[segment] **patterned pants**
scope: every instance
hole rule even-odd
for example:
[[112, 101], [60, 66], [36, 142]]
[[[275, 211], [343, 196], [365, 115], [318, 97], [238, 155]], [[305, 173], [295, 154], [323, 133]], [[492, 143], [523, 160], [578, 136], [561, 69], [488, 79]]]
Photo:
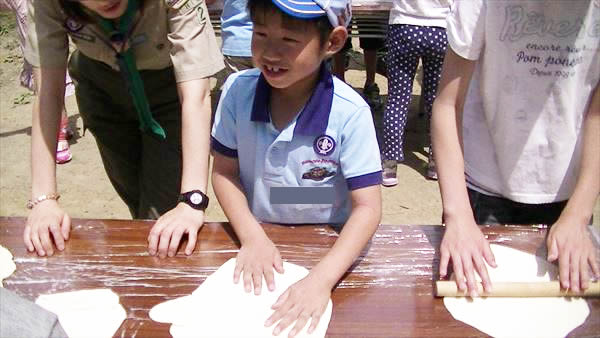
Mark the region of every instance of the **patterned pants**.
[[400, 161], [404, 160], [403, 146], [405, 129], [407, 121], [407, 115], [411, 99], [413, 83], [419, 60], [422, 60], [424, 75], [422, 91], [425, 112], [430, 120], [432, 106], [441, 74], [447, 43], [446, 29], [436, 27], [407, 25], [390, 25], [387, 40], [388, 93], [389, 92], [386, 108], [384, 112], [383, 144], [383, 159]]

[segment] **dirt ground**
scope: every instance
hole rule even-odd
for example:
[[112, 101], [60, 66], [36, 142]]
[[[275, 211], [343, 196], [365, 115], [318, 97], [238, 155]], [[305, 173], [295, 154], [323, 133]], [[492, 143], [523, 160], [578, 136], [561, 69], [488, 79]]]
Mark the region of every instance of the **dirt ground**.
[[[30, 197], [30, 147], [32, 96], [28, 90], [20, 86], [18, 78], [22, 67], [22, 58], [15, 32], [14, 19], [10, 13], [0, 13], [0, 216], [27, 216], [26, 202]], [[60, 204], [73, 218], [97, 218], [126, 219], [130, 218], [127, 208], [114, 191], [104, 171], [93, 136], [89, 133], [84, 134], [74, 95], [65, 100], [70, 124], [75, 133], [70, 142], [73, 158], [71, 162], [57, 167], [58, 190], [61, 195]], [[417, 117], [419, 86], [416, 80], [405, 145], [405, 162], [399, 166], [398, 174], [399, 184], [391, 188], [383, 188], [383, 215], [382, 224], [440, 224], [441, 202], [437, 182], [426, 180], [424, 176], [427, 160], [427, 140], [425, 119]], [[346, 81], [359, 91], [364, 83], [364, 67], [357, 40], [353, 42], [355, 50], [351, 55], [350, 69], [346, 73]], [[211, 203], [206, 213], [206, 221], [222, 221], [226, 219], [210, 187], [209, 193]], [[377, 74], [376, 79], [384, 99], [387, 97], [387, 79]], [[600, 222], [600, 200], [595, 207], [595, 225]], [[382, 111], [376, 113], [376, 124], [380, 132]], [[215, 86], [217, 79], [210, 81]]]

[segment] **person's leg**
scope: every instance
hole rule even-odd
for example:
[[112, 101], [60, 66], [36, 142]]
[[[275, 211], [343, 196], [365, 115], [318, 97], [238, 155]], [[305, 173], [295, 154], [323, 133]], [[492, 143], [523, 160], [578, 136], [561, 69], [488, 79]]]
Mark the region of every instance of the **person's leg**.
[[412, 93], [412, 84], [419, 58], [419, 49], [417, 44], [412, 40], [412, 36], [415, 26], [403, 25], [391, 25], [388, 34], [388, 89], [389, 93], [386, 107], [384, 113], [384, 146], [383, 156], [384, 160], [404, 161], [403, 146], [404, 131], [407, 121], [407, 115]]
[[167, 135], [166, 139], [162, 139], [151, 133], [142, 133], [142, 147], [140, 175], [140, 193], [139, 218], [155, 219], [175, 207], [180, 193], [182, 169], [181, 122], [181, 107], [178, 96], [174, 74], [172, 68], [163, 70], [144, 71], [142, 75], [147, 93], [155, 93], [155, 95], [149, 95], [149, 102], [155, 119], [164, 129]]
[[[365, 65], [366, 77], [364, 87], [371, 85], [375, 82], [375, 78], [377, 62], [377, 51], [385, 46], [385, 39], [381, 38], [363, 37], [359, 37], [360, 48], [363, 49], [363, 57]], [[370, 33], [359, 25], [358, 28], [359, 35], [364, 33], [365, 34]]]
[[432, 107], [434, 101], [437, 93], [437, 89], [441, 75], [447, 44], [447, 38], [445, 29], [436, 27], [424, 27], [424, 38], [426, 42], [426, 49], [422, 59], [423, 61], [423, 76], [422, 99], [424, 106], [424, 112], [427, 116], [427, 126], [429, 148], [428, 165], [426, 177], [432, 179], [437, 179], [437, 172], [432, 151], [430, 136], [430, 126]]
[[[375, 78], [377, 62], [377, 50], [383, 47], [385, 40], [377, 38], [359, 38], [360, 46], [363, 50], [363, 56], [365, 65], [366, 77], [363, 89], [363, 94], [367, 102], [373, 110], [378, 110], [381, 108], [382, 102], [380, 95], [380, 90], [375, 82]], [[361, 27], [359, 25], [359, 35], [361, 31]]]
[[76, 84], [76, 98], [85, 129], [89, 129], [95, 137], [105, 170], [113, 186], [121, 198], [127, 205], [133, 218], [138, 218], [140, 200], [139, 175], [142, 144], [137, 113], [132, 103], [120, 74], [106, 65], [88, 58], [76, 51], [72, 54], [69, 64], [69, 71]]
[[72, 158], [72, 154], [69, 146], [68, 139], [70, 138], [69, 134], [67, 113], [63, 102], [60, 126], [58, 136], [57, 148], [56, 153], [56, 164], [63, 164], [69, 162]]
[[376, 65], [377, 59], [376, 49], [363, 49], [363, 56], [365, 64], [366, 77], [365, 79], [364, 88], [374, 84], [375, 82]]
[[[18, 36], [19, 40], [19, 44], [22, 55], [24, 55], [25, 49], [27, 26], [27, 4], [26, 0], [2, 0], [0, 3], [0, 10], [10, 10], [14, 13]], [[72, 158], [72, 156], [67, 139], [69, 135], [63, 132], [64, 126], [64, 122], [66, 118], [66, 111], [63, 105], [61, 124], [57, 138], [58, 139], [56, 153], [56, 163], [61, 164], [69, 162]], [[26, 59], [23, 58], [23, 66], [19, 78], [21, 86], [35, 92], [35, 88], [33, 74], [33, 68]]]
[[346, 60], [347, 59], [349, 50], [352, 49], [352, 44], [351, 39], [352, 38], [348, 37], [343, 48], [337, 53], [333, 57], [333, 62], [332, 73], [336, 76], [341, 80], [345, 82], [345, 71], [347, 67]]
[[388, 100], [384, 111], [383, 136], [383, 150], [382, 154], [383, 164], [383, 186], [392, 186], [397, 184], [396, 172], [397, 168], [397, 162], [404, 160], [403, 148], [403, 136], [407, 121], [407, 116], [412, 90], [412, 82], [419, 59], [415, 44], [409, 39], [410, 29], [415, 26], [401, 25], [390, 25], [387, 41], [388, 51], [387, 63], [388, 75]]

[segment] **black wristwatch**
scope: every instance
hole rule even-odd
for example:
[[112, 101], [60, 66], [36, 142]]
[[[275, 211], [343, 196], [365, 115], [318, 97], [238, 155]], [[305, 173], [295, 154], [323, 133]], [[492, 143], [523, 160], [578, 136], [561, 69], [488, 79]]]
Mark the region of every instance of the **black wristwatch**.
[[181, 194], [178, 199], [178, 202], [183, 202], [187, 204], [193, 208], [199, 210], [204, 210], [207, 208], [209, 201], [209, 197], [200, 190], [193, 190]]

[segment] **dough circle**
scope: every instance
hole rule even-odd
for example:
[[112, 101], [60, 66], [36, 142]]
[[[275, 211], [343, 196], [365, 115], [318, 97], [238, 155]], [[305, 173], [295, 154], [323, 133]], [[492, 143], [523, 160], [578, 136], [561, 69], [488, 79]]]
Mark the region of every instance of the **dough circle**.
[[16, 266], [13, 260], [13, 255], [9, 250], [4, 247], [0, 245], [0, 287], [4, 287], [2, 283], [4, 279], [10, 276], [16, 270]]
[[[481, 331], [494, 337], [564, 337], [572, 330], [584, 323], [590, 312], [587, 302], [583, 298], [560, 297], [518, 298], [491, 297], [487, 298], [445, 297], [444, 304], [454, 318], [476, 328]], [[498, 266], [494, 269], [488, 266], [488, 273], [492, 282], [524, 282], [556, 280], [558, 274], [557, 267], [544, 259], [528, 253], [492, 243], [491, 248]]]
[[36, 303], [47, 310], [56, 314], [62, 326], [69, 338], [109, 338], [113, 336], [126, 318], [126, 311], [120, 303], [118, 295], [109, 289], [88, 289], [69, 292], [41, 295], [36, 299]]
[[[170, 333], [174, 338], [191, 337], [273, 337], [272, 332], [276, 325], [264, 328], [264, 322], [273, 312], [271, 307], [282, 293], [292, 284], [308, 275], [308, 269], [291, 263], [284, 262], [284, 274], [274, 273], [276, 288], [272, 293], [265, 287], [266, 283], [263, 277], [263, 287], [260, 295], [245, 292], [242, 280], [237, 284], [233, 284], [233, 274], [235, 266], [235, 259], [230, 259], [211, 275], [190, 295], [174, 299], [157, 305], [150, 310], [150, 318], [158, 322], [171, 323]], [[309, 336], [307, 332], [310, 320], [296, 337], [324, 337], [328, 327], [332, 311], [332, 303], [330, 299], [325, 312], [321, 317], [316, 330]], [[287, 337], [293, 325], [280, 333], [278, 337]]]

